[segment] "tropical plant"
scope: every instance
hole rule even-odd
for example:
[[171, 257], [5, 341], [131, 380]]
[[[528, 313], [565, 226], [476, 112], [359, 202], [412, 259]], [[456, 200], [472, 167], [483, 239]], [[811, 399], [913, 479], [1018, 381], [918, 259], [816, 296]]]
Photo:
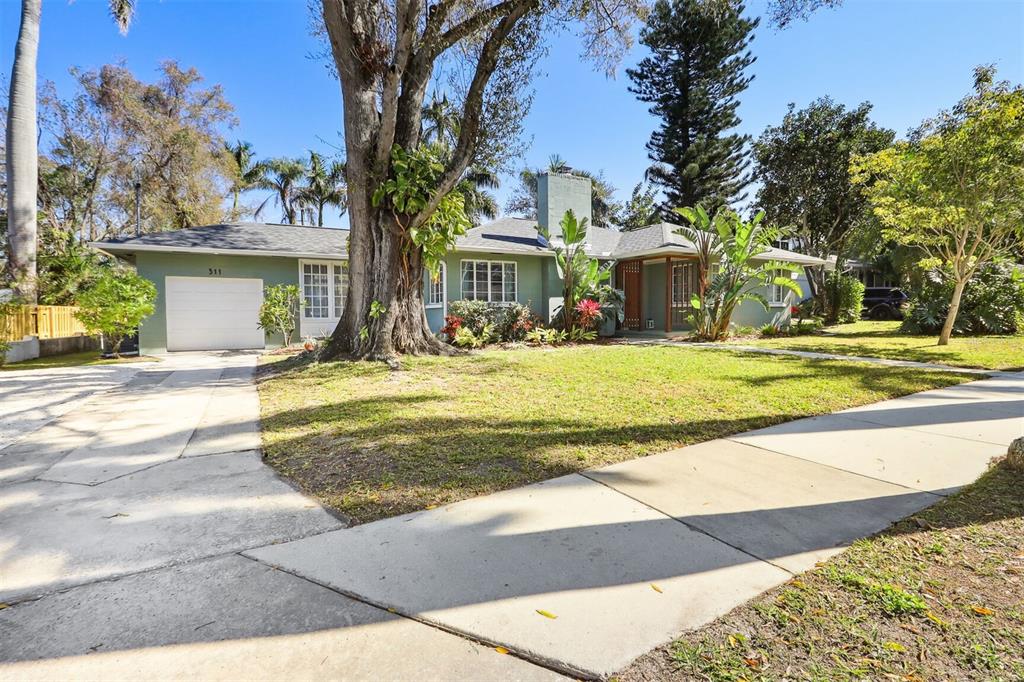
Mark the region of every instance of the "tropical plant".
[[454, 147], [457, 142], [461, 128], [461, 117], [460, 112], [449, 100], [447, 93], [439, 97], [436, 92], [432, 95], [430, 103], [424, 106], [422, 110], [423, 137], [424, 141], [437, 143], [448, 148]]
[[490, 220], [496, 219], [498, 212], [497, 198], [488, 190], [494, 190], [500, 188], [500, 179], [496, 173], [481, 167], [474, 166], [468, 169], [456, 189], [464, 198], [464, 209], [467, 216], [474, 225], [479, 225], [484, 217]]
[[[724, 212], [720, 211], [712, 218], [703, 206], [698, 205], [694, 207], [680, 207], [672, 210], [687, 221], [689, 225], [680, 226], [676, 231], [693, 245], [696, 257], [697, 289], [695, 293], [697, 300], [703, 302], [706, 298], [712, 265], [720, 257], [721, 245], [718, 226], [712, 225], [714, 221], [726, 222], [727, 218]], [[702, 305], [691, 309], [690, 321], [699, 335], [709, 337], [712, 333], [713, 322], [710, 318], [712, 311], [710, 306]]]
[[611, 221], [623, 231], [638, 229], [648, 226], [659, 221], [659, 207], [656, 199], [657, 193], [656, 188], [643, 182], [641, 182], [634, 186], [629, 200], [618, 207]]
[[492, 308], [495, 312], [493, 326], [497, 339], [504, 342], [514, 342], [523, 340], [524, 336], [540, 322], [529, 306], [516, 302]]
[[485, 326], [495, 322], [496, 308], [483, 301], [463, 299], [449, 302], [448, 317], [458, 319], [458, 324], [453, 328], [466, 327], [476, 334], [482, 331]]
[[258, 324], [260, 328], [264, 329], [267, 335], [278, 333], [283, 336], [285, 348], [291, 345], [291, 337], [294, 332], [302, 302], [302, 293], [297, 285], [278, 284], [264, 288], [264, 300], [259, 309]]
[[239, 207], [239, 200], [241, 193], [261, 186], [268, 169], [266, 162], [256, 161], [252, 145], [248, 142], [239, 140], [232, 144], [225, 141], [224, 148], [229, 160], [229, 169], [231, 182], [230, 189], [232, 197], [232, 216], [237, 218], [241, 213]]
[[953, 109], [923, 123], [908, 139], [871, 156], [855, 158], [850, 166], [856, 182], [862, 185], [883, 225], [883, 237], [920, 249], [927, 256], [919, 264], [926, 269], [941, 266], [949, 267], [954, 283], [946, 318], [937, 345], [946, 345], [953, 331], [966, 285], [980, 266], [992, 262], [1018, 248], [1024, 236], [1024, 86], [994, 82], [994, 67], [978, 67], [975, 71], [975, 92], [961, 100]]
[[[37, 67], [41, 9], [42, 0], [22, 0], [20, 24], [11, 74], [7, 112], [5, 150], [7, 193], [8, 270], [18, 296], [28, 303], [33, 304], [37, 301], [37, 195], [38, 179]], [[109, 9], [122, 34], [126, 33], [134, 12], [134, 0], [109, 0]]]
[[574, 308], [576, 319], [582, 329], [588, 330], [595, 326], [602, 317], [601, 304], [597, 301], [589, 298], [578, 301]]
[[118, 356], [122, 340], [136, 331], [144, 318], [152, 314], [155, 308], [156, 289], [153, 283], [130, 270], [119, 268], [106, 269], [95, 282], [78, 297], [78, 309], [75, 314], [89, 332], [101, 334], [110, 345], [109, 350], [114, 356]]
[[523, 339], [528, 343], [538, 345], [558, 345], [566, 342], [569, 338], [569, 333], [565, 330], [552, 328], [536, 327], [527, 333]]
[[39, 252], [39, 300], [45, 305], [75, 305], [81, 292], [89, 288], [102, 274], [105, 267], [98, 252], [79, 241], [73, 233], [61, 230], [53, 229], [44, 233]]
[[[967, 285], [953, 329], [955, 334], [1024, 334], [1024, 273], [1008, 261], [980, 266]], [[956, 284], [949, 268], [930, 270], [911, 291], [910, 305], [900, 330], [916, 334], [935, 333], [940, 330], [947, 315], [952, 289]]]
[[276, 158], [266, 162], [266, 173], [258, 181], [256, 186], [261, 189], [268, 190], [272, 192], [260, 205], [255, 212], [256, 218], [260, 215], [268, 203], [274, 202], [282, 209], [282, 222], [289, 224], [297, 224], [300, 207], [300, 192], [307, 168], [301, 159]]
[[761, 260], [763, 256], [784, 233], [781, 229], [763, 224], [764, 212], [760, 211], [749, 221], [742, 220], [738, 214], [725, 207], [720, 207], [713, 217], [705, 220], [707, 213], [698, 212], [697, 207], [690, 210], [684, 209], [679, 213], [688, 219], [693, 218], [690, 228], [683, 227], [678, 232], [695, 243], [706, 241], [706, 252], [717, 256], [716, 267], [712, 273], [709, 263], [698, 256], [698, 278], [708, 282], [707, 287], [692, 294], [690, 321], [694, 328], [694, 339], [716, 341], [725, 339], [728, 335], [732, 316], [737, 306], [746, 301], [757, 301], [766, 311], [770, 309], [767, 298], [759, 291], [765, 287], [778, 286], [802, 296], [802, 291], [791, 275], [800, 272], [799, 266], [776, 260]]
[[305, 170], [305, 184], [295, 191], [296, 203], [310, 208], [316, 214], [316, 225], [322, 227], [324, 223], [324, 208], [330, 205], [340, 210], [342, 216], [345, 212], [347, 196], [344, 181], [344, 164], [337, 161], [328, 161], [321, 154], [311, 151], [309, 161]]
[[561, 241], [553, 241], [549, 229], [537, 226], [538, 232], [555, 253], [556, 266], [563, 285], [562, 305], [556, 313], [561, 320], [562, 327], [567, 331], [571, 332], [576, 323], [574, 312], [578, 302], [587, 295], [594, 292], [611, 278], [611, 270], [609, 265], [601, 265], [598, 260], [586, 255], [587, 218], [578, 221], [572, 209], [566, 211], [560, 222], [561, 232]]

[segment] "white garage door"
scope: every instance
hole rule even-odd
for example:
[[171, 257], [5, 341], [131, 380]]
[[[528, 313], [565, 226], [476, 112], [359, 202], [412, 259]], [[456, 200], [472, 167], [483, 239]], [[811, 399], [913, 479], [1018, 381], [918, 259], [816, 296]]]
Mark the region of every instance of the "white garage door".
[[203, 350], [226, 350], [264, 348], [265, 343], [264, 331], [258, 327], [258, 313], [263, 297], [263, 284], [261, 279], [167, 277], [165, 286], [167, 303], [167, 351]]

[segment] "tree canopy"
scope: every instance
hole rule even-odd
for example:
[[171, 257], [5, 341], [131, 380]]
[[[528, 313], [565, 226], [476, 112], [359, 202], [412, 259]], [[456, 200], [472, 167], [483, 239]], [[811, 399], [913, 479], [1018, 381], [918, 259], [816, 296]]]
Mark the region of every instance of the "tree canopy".
[[851, 167], [855, 182], [863, 186], [888, 239], [918, 248], [927, 256], [921, 265], [950, 267], [956, 286], [939, 343], [948, 344], [964, 287], [979, 266], [1018, 248], [1024, 236], [1024, 87], [996, 81], [993, 67], [978, 67], [975, 72], [975, 92], [961, 100], [956, 106], [923, 123], [908, 139], [878, 153], [854, 158]]
[[709, 2], [698, 0], [656, 0], [639, 40], [652, 52], [627, 72], [633, 84], [630, 89], [641, 101], [651, 104], [650, 112], [662, 121], [646, 146], [653, 163], [647, 175], [664, 190], [667, 206], [693, 206], [700, 204], [711, 209], [744, 198], [743, 189], [751, 182], [747, 174], [749, 136], [728, 132], [739, 124], [738, 97], [754, 78], [745, 71], [756, 60], [748, 48], [760, 19], [744, 18], [744, 5], [740, 2]]

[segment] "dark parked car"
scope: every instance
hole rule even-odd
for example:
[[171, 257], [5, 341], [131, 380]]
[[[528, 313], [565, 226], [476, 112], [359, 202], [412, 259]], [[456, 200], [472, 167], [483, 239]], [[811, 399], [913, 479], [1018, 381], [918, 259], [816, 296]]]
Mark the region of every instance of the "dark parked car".
[[909, 296], [899, 288], [889, 287], [867, 287], [865, 291], [862, 310], [862, 315], [873, 320], [902, 320]]

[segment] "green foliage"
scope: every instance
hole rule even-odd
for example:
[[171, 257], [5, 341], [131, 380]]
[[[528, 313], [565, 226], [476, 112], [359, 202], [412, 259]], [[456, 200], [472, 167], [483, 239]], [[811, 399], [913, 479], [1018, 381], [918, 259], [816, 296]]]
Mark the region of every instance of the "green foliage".
[[528, 306], [517, 302], [494, 307], [494, 318], [493, 325], [494, 333], [497, 339], [504, 342], [522, 341], [527, 333], [539, 324], [539, 320]]
[[465, 348], [479, 348], [495, 340], [493, 325], [487, 323], [478, 333], [474, 333], [470, 328], [464, 326], [459, 328], [456, 332], [453, 341], [454, 345]]
[[[1007, 263], [998, 263], [980, 267], [967, 283], [953, 329], [955, 334], [1011, 334], [1024, 333], [1024, 272]], [[911, 304], [900, 330], [916, 334], [936, 333], [940, 330], [947, 315], [954, 282], [950, 272], [942, 269], [929, 271], [911, 292]]]
[[524, 168], [519, 175], [519, 185], [514, 189], [505, 206], [505, 213], [533, 219], [537, 218], [538, 204], [538, 177], [545, 172], [569, 174], [590, 179], [592, 184], [591, 193], [591, 214], [595, 225], [603, 225], [616, 222], [622, 208], [612, 199], [616, 189], [603, 177], [601, 172], [596, 173], [568, 166], [565, 160], [555, 153], [550, 157], [547, 168]]
[[[851, 182], [849, 170], [851, 158], [884, 150], [893, 142], [895, 132], [877, 126], [870, 119], [871, 105], [866, 102], [851, 110], [825, 96], [799, 111], [791, 104], [780, 125], [768, 127], [753, 145], [756, 166], [754, 177], [761, 182], [756, 203], [766, 211], [767, 219], [775, 224], [793, 226], [802, 252], [824, 259], [834, 255], [843, 261], [869, 242], [860, 235], [871, 233], [876, 243], [885, 243], [877, 234], [877, 224], [862, 186]], [[827, 297], [829, 289], [823, 284], [826, 274], [823, 266], [815, 266], [808, 272], [819, 310], [826, 310], [834, 305]]]
[[830, 308], [826, 311], [826, 320], [828, 324], [843, 324], [858, 321], [861, 316], [865, 287], [857, 278], [833, 271], [826, 277], [825, 286], [827, 292], [826, 299], [829, 303]]
[[290, 346], [302, 299], [301, 291], [297, 285], [287, 285], [281, 284], [264, 288], [264, 299], [259, 311], [259, 327], [265, 330], [266, 334], [279, 333], [283, 335], [285, 346]]
[[[759, 290], [769, 286], [780, 286], [800, 296], [802, 292], [798, 284], [783, 273], [798, 273], [801, 269], [793, 264], [777, 261], [764, 261], [760, 258], [784, 232], [780, 229], [763, 224], [764, 212], [758, 212], [751, 221], [744, 221], [733, 211], [723, 206], [711, 218], [701, 206], [677, 210], [691, 225], [676, 231], [697, 246], [698, 288], [691, 300], [692, 312], [689, 319], [694, 328], [694, 339], [715, 341], [724, 340], [728, 335], [732, 316], [737, 306], [744, 301], [754, 300], [768, 310], [769, 302]], [[717, 260], [717, 268], [711, 273], [711, 262]]]
[[443, 151], [434, 145], [424, 144], [409, 153], [397, 144], [391, 149], [391, 167], [393, 175], [374, 191], [372, 199], [374, 206], [380, 206], [386, 199], [394, 213], [396, 223], [407, 230], [410, 242], [422, 250], [424, 264], [432, 276], [438, 276], [441, 263], [448, 252], [454, 245], [457, 237], [465, 233], [471, 226], [471, 222], [467, 216], [462, 195], [456, 191], [447, 193], [427, 220], [421, 226], [407, 227], [409, 217], [417, 215], [426, 208], [439, 184], [445, 167], [441, 160]]
[[630, 199], [617, 209], [612, 220], [621, 230], [626, 231], [642, 228], [655, 223], [659, 221], [659, 211], [656, 199], [657, 191], [654, 187], [641, 182], [634, 186]]
[[569, 331], [551, 328], [540, 328], [538, 327], [527, 333], [525, 337], [525, 342], [537, 345], [559, 345], [565, 343], [569, 338]]
[[676, 206], [704, 205], [711, 210], [742, 196], [741, 192], [750, 180], [746, 173], [749, 136], [728, 132], [741, 123], [737, 113], [739, 95], [746, 89], [752, 77], [744, 74], [755, 59], [748, 49], [759, 20], [744, 18], [745, 7], [742, 2], [712, 3], [689, 0], [659, 0], [653, 4], [639, 39], [653, 53], [627, 72], [633, 84], [630, 90], [643, 102], [650, 104], [650, 112], [661, 120], [660, 128], [652, 133], [647, 149], [654, 164], [648, 172], [653, 182], [664, 188], [668, 204]]
[[[509, 342], [522, 341], [528, 332], [539, 325], [539, 321], [528, 305], [518, 303], [495, 305], [482, 301], [459, 300], [448, 303], [448, 318], [457, 318], [460, 322], [460, 329], [466, 329], [476, 337], [484, 336], [491, 341]], [[483, 334], [488, 329], [489, 333]]]
[[920, 250], [926, 256], [920, 263], [922, 267], [948, 266], [956, 282], [939, 342], [946, 344], [958, 311], [960, 293], [978, 266], [1017, 249], [1024, 237], [1024, 87], [994, 82], [994, 71], [990, 66], [975, 69], [975, 93], [961, 100], [956, 107], [922, 124], [910, 137], [879, 153], [853, 159], [851, 166], [854, 182], [862, 184], [883, 226], [883, 237]]
[[467, 328], [475, 334], [480, 333], [486, 325], [495, 323], [496, 308], [484, 301], [468, 300], [456, 300], [448, 302], [448, 315], [460, 318], [462, 328]]
[[156, 296], [156, 288], [152, 283], [130, 270], [113, 268], [104, 272], [90, 287], [79, 295], [76, 316], [91, 333], [101, 333], [110, 344], [110, 351], [117, 356], [123, 338], [134, 333], [144, 318], [153, 313]]
[[98, 252], [80, 241], [74, 233], [59, 229], [45, 231], [40, 240], [38, 258], [39, 296], [40, 303], [48, 305], [75, 305], [79, 294], [86, 289], [101, 276], [105, 266]]
[[[557, 311], [564, 329], [570, 331], [576, 326], [575, 309], [578, 302], [585, 297], [597, 298], [602, 287], [611, 279], [611, 264], [601, 265], [598, 260], [587, 255], [585, 250], [588, 223], [587, 219], [578, 220], [571, 209], [566, 211], [560, 222], [562, 234], [561, 244], [555, 242], [551, 247], [555, 254], [556, 265], [563, 284], [563, 300], [561, 308]], [[537, 231], [550, 245], [552, 241], [550, 233], [546, 228], [538, 226]]]
[[878, 604], [884, 612], [892, 616], [909, 615], [924, 615], [928, 610], [928, 603], [918, 595], [910, 593], [896, 585], [885, 583], [874, 582], [859, 574], [850, 572], [841, 572], [831, 569], [827, 575], [830, 580], [857, 591], [866, 598]]

